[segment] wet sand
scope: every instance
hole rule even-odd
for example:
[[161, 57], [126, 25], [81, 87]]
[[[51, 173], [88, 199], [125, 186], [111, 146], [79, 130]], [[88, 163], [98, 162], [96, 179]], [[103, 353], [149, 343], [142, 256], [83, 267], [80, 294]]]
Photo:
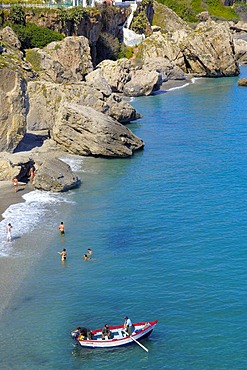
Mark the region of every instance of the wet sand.
[[27, 184], [20, 182], [19, 181], [18, 187], [18, 191], [16, 192], [14, 191], [14, 187], [12, 182], [8, 181], [0, 181], [0, 221], [4, 220], [3, 219], [2, 215], [7, 208], [12, 204], [14, 204], [24, 202], [24, 199], [21, 197], [25, 194], [33, 190], [35, 190], [34, 189], [31, 184]]

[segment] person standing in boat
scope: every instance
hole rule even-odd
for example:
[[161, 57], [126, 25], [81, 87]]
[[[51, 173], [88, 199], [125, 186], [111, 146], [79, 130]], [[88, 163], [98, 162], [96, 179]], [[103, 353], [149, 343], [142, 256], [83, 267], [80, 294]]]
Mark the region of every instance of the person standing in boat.
[[104, 327], [102, 330], [102, 340], [105, 340], [106, 335], [108, 338], [109, 339], [110, 339], [111, 333], [109, 327], [108, 323], [107, 325], [106, 323]]
[[132, 323], [130, 319], [129, 319], [127, 315], [125, 318], [124, 324], [123, 326], [125, 331], [130, 335], [132, 334]]

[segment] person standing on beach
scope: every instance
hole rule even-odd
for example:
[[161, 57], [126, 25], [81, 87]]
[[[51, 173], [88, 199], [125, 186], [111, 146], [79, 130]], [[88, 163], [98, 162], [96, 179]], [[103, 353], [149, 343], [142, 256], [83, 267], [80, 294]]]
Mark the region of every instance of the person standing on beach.
[[16, 176], [13, 180], [14, 187], [14, 191], [17, 192], [18, 190], [18, 180]]
[[7, 241], [9, 242], [13, 241], [12, 240], [11, 232], [12, 226], [10, 222], [7, 227]]
[[29, 174], [30, 178], [30, 182], [32, 185], [34, 178], [35, 174], [35, 170], [33, 166], [30, 168]]
[[65, 228], [63, 222], [61, 222], [59, 226], [59, 228], [61, 235], [64, 235], [65, 231]]

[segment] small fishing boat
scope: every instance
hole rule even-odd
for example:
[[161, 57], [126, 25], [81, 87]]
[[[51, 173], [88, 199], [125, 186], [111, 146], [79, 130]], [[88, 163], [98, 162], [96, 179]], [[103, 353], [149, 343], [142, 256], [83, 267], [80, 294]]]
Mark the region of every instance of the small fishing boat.
[[130, 335], [126, 332], [122, 325], [116, 326], [109, 326], [110, 332], [110, 339], [106, 335], [105, 339], [102, 339], [102, 329], [91, 331], [91, 339], [85, 338], [83, 339], [79, 337], [75, 340], [83, 347], [92, 348], [112, 348], [131, 344], [136, 343], [147, 351], [149, 350], [137, 341], [149, 336], [158, 322], [157, 320], [152, 322], [141, 322], [133, 324], [132, 334]]

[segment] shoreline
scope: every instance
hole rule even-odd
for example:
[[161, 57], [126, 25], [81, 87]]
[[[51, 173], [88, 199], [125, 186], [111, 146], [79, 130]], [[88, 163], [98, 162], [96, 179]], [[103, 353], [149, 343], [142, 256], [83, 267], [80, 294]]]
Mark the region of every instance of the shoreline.
[[0, 194], [1, 198], [0, 207], [0, 222], [4, 220], [3, 216], [2, 216], [5, 211], [13, 204], [15, 204], [25, 202], [24, 198], [23, 200], [23, 195], [35, 189], [30, 184], [26, 184], [22, 182], [19, 182], [18, 187], [18, 191], [16, 192], [14, 191], [14, 187], [11, 181], [0, 181]]

